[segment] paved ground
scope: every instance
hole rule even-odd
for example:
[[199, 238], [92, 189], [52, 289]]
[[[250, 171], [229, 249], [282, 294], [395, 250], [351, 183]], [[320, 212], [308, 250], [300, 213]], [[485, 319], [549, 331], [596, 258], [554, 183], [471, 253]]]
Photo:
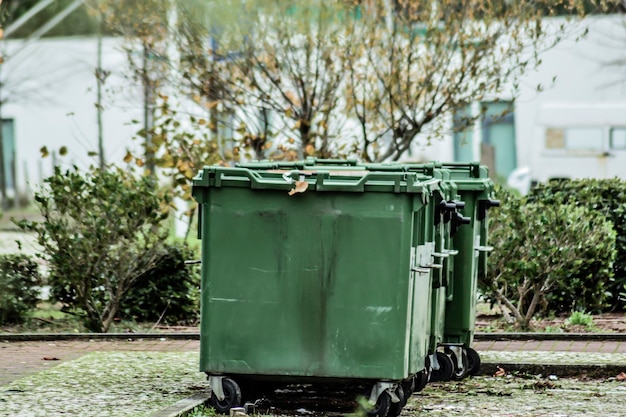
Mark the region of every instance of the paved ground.
[[157, 351], [168, 352], [177, 351], [182, 352], [199, 350], [199, 340], [170, 340], [166, 339], [146, 340], [137, 340], [96, 341], [14, 342], [0, 342], [0, 385], [7, 384], [22, 377], [80, 357], [88, 353], [96, 351]]
[[[78, 358], [88, 353], [96, 351], [145, 351], [182, 352], [199, 350], [199, 340], [175, 340], [163, 338], [159, 339], [118, 340], [112, 341], [101, 340], [81, 341], [56, 341], [0, 342], [0, 385], [7, 384], [24, 376], [35, 373], [58, 364]], [[610, 354], [617, 354], [621, 358], [626, 352], [626, 342], [612, 341], [605, 342], [601, 341], [479, 341], [474, 344], [474, 348], [482, 353], [510, 352], [514, 353], [518, 352], [520, 358], [532, 352], [579, 352], [593, 354], [605, 353]], [[566, 356], [551, 355], [546, 358], [547, 362], [568, 360]]]
[[531, 340], [526, 341], [477, 341], [472, 346], [478, 351], [498, 351], [521, 352], [543, 351], [552, 352], [577, 352], [600, 353], [626, 353], [626, 342], [614, 341], [559, 341], [545, 340], [541, 341]]

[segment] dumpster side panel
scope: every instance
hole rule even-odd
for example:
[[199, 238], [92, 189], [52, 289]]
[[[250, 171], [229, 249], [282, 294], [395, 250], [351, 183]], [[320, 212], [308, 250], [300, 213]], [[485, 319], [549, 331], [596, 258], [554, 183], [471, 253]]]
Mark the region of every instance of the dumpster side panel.
[[429, 269], [421, 267], [424, 260], [430, 258], [430, 251], [425, 242], [433, 240], [433, 228], [425, 222], [433, 217], [433, 204], [427, 204], [414, 213], [413, 228], [413, 251], [412, 262], [415, 269], [411, 274], [412, 281], [411, 285], [412, 289], [411, 323], [410, 358], [409, 373], [414, 374], [424, 369], [424, 359], [428, 352], [428, 344], [431, 331], [430, 327], [431, 313], [430, 299], [432, 288], [432, 273]]
[[402, 194], [364, 193], [308, 193], [291, 197], [281, 191], [258, 191], [245, 188], [209, 188], [203, 212], [203, 266], [201, 353], [201, 371], [216, 373], [400, 379], [406, 377], [407, 313], [411, 232], [411, 198]]
[[453, 238], [453, 247], [460, 252], [454, 258], [454, 284], [452, 288], [452, 300], [446, 305], [447, 310], [445, 320], [446, 343], [463, 343], [469, 346], [473, 340], [476, 308], [477, 286], [478, 253], [475, 249], [479, 242], [480, 237], [480, 223], [477, 219], [477, 201], [481, 193], [474, 190], [470, 191], [459, 190], [460, 197], [466, 204], [462, 214], [471, 218], [471, 224], [461, 226]]

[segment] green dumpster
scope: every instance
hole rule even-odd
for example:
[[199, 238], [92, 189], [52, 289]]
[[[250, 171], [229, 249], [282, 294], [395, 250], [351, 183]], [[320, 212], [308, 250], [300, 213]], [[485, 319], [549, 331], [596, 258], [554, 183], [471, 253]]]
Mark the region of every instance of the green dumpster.
[[454, 276], [454, 261], [457, 251], [452, 248], [452, 235], [459, 226], [459, 216], [457, 210], [458, 204], [455, 200], [456, 196], [456, 185], [449, 180], [449, 171], [438, 169], [433, 172], [434, 176], [442, 180], [440, 186], [441, 192], [435, 203], [436, 210], [434, 220], [436, 235], [434, 243], [435, 247], [432, 255], [434, 263], [439, 265], [439, 269], [433, 271], [433, 293], [431, 302], [432, 318], [431, 322], [430, 359], [432, 370], [431, 381], [447, 381], [459, 374], [455, 372], [454, 353], [446, 349], [439, 352], [438, 348], [444, 346], [445, 338], [445, 322], [447, 313], [446, 309], [452, 296], [451, 287]]
[[193, 181], [193, 194], [199, 205], [199, 235], [202, 240], [202, 279], [200, 369], [208, 375], [213, 392], [212, 403], [221, 412], [238, 405], [247, 397], [246, 389], [263, 383], [322, 382], [370, 386], [370, 399], [377, 407], [374, 414], [383, 415], [391, 402], [401, 402], [399, 387], [424, 369], [428, 352], [431, 286], [431, 270], [420, 263], [429, 256], [425, 252], [427, 237], [433, 233], [427, 219], [432, 193], [438, 189], [439, 180], [414, 173], [374, 172], [308, 166], [259, 164], [245, 168], [205, 167]]
[[[469, 225], [458, 229], [452, 239], [453, 249], [457, 250], [458, 254], [455, 258], [455, 272], [451, 287], [452, 297], [446, 309], [445, 338], [445, 343], [460, 345], [469, 348], [473, 341], [476, 311], [477, 278], [479, 272], [485, 271], [487, 254], [492, 248], [487, 245], [487, 210], [491, 207], [499, 205], [498, 201], [493, 199], [493, 182], [489, 179], [487, 169], [475, 163], [473, 164], [444, 164], [443, 166], [450, 171], [452, 180], [457, 187], [460, 198], [465, 204], [462, 211], [471, 221]], [[473, 349], [466, 349], [469, 361], [469, 371], [472, 375], [477, 372], [480, 365], [479, 357]]]
[[456, 221], [453, 221], [449, 247], [454, 254], [453, 271], [448, 287], [448, 294], [445, 312], [444, 340], [441, 344], [452, 358], [455, 366], [453, 377], [458, 380], [468, 374], [476, 374], [480, 367], [480, 359], [476, 351], [471, 348], [474, 333], [476, 310], [477, 278], [479, 273], [485, 273], [486, 269], [487, 252], [492, 249], [487, 244], [487, 210], [491, 207], [499, 205], [498, 201], [493, 199], [493, 182], [489, 179], [487, 168], [476, 163], [436, 163], [426, 164], [427, 168], [420, 166], [411, 166], [410, 171], [422, 172], [426, 169], [435, 171], [444, 170], [449, 174], [442, 183], [442, 187], [449, 183], [455, 188], [458, 195]]
[[367, 164], [367, 169], [373, 171], [378, 169], [383, 170], [397, 170], [406, 172], [410, 169], [428, 178], [436, 178], [440, 180], [439, 191], [433, 194], [432, 210], [428, 212], [427, 223], [433, 225], [433, 235], [426, 241], [428, 258], [424, 263], [431, 268], [432, 280], [430, 333], [428, 349], [429, 355], [430, 374], [427, 378], [433, 381], [446, 381], [452, 379], [454, 372], [454, 363], [452, 359], [446, 352], [438, 351], [444, 340], [446, 307], [449, 294], [449, 283], [452, 277], [454, 264], [452, 260], [454, 253], [451, 249], [450, 235], [457, 204], [453, 201], [456, 196], [456, 186], [449, 181], [450, 174], [445, 169], [436, 169], [434, 164], [414, 165], [387, 165]]

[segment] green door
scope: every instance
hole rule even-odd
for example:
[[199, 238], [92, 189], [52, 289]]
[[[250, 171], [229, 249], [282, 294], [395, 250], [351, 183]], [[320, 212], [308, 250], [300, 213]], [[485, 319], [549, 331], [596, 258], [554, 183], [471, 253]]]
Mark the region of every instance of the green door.
[[494, 148], [495, 164], [495, 178], [506, 179], [517, 166], [514, 115], [512, 102], [481, 102], [484, 112], [482, 123], [482, 142]]
[[14, 123], [12, 119], [2, 119], [1, 128], [2, 126], [2, 133], [1, 137], [2, 141], [2, 170], [0, 171], [2, 174], [1, 180], [6, 188], [7, 189], [15, 189], [15, 152], [14, 129]]
[[471, 162], [479, 159], [474, 157], [473, 136], [473, 122], [470, 123], [471, 115], [471, 106], [467, 106], [453, 115], [454, 132], [453, 136], [454, 146], [454, 162]]

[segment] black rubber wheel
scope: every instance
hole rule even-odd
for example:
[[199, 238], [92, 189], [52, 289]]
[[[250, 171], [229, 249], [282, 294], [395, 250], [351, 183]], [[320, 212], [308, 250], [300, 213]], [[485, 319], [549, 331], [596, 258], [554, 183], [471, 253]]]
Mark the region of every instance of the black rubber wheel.
[[367, 417], [386, 417], [390, 409], [391, 403], [391, 399], [389, 393], [386, 391], [379, 396], [377, 401], [373, 408], [367, 412]]
[[468, 374], [472, 376], [476, 376], [479, 372], [481, 367], [481, 360], [479, 354], [473, 348], [469, 347], [465, 349], [467, 357], [468, 363]]
[[467, 354], [463, 348], [462, 352], [462, 356], [461, 361], [462, 365], [462, 369], [459, 369], [458, 364], [457, 357], [453, 350], [448, 350], [447, 353], [450, 357], [453, 363], [454, 367], [452, 378], [454, 380], [459, 381], [463, 379], [468, 376], [468, 368], [469, 370]]
[[404, 381], [401, 384], [406, 399], [408, 402], [408, 399], [416, 389], [416, 379], [417, 375], [416, 375]]
[[391, 402], [387, 416], [396, 417], [400, 415], [404, 406], [405, 406], [409, 396], [406, 395], [402, 385], [398, 385], [395, 392], [396, 396], [398, 397], [400, 401], [396, 403]]
[[415, 375], [415, 385], [414, 392], [421, 392], [427, 385], [431, 378], [431, 365], [429, 356], [426, 356], [424, 362], [424, 369], [419, 373]]
[[429, 369], [429, 368], [422, 371], [415, 376], [415, 385], [414, 392], [421, 392], [426, 386], [430, 378]]
[[239, 383], [242, 397], [242, 403], [249, 402], [254, 402], [264, 396], [264, 390], [261, 382], [253, 381], [246, 380]]
[[449, 381], [452, 379], [454, 372], [454, 364], [449, 356], [442, 352], [436, 352], [437, 357], [437, 361], [439, 364], [440, 370], [432, 370], [430, 380], [431, 382]]
[[215, 395], [211, 396], [210, 402], [212, 406], [218, 413], [223, 414], [228, 413], [231, 408], [241, 406], [242, 402], [242, 396], [240, 388], [237, 383], [233, 380], [229, 378], [222, 378], [222, 385], [225, 397], [221, 402]]

